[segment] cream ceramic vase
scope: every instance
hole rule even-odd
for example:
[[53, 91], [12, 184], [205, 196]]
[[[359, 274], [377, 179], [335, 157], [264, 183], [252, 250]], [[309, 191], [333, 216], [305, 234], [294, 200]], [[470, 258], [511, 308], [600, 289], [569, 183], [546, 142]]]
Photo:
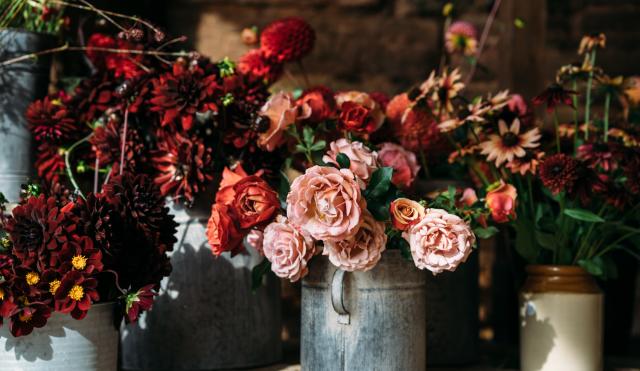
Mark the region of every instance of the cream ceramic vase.
[[551, 266], [535, 265], [527, 267], [528, 277], [520, 293], [520, 359], [522, 371], [601, 371], [603, 366], [602, 352], [603, 344], [603, 316], [604, 302], [602, 292], [591, 275], [578, 266]]

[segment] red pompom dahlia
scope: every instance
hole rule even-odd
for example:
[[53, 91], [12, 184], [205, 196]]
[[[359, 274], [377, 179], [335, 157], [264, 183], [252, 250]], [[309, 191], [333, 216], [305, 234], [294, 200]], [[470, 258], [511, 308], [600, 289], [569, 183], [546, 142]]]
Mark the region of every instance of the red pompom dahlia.
[[26, 118], [30, 129], [35, 139], [40, 142], [57, 143], [74, 138], [77, 134], [76, 121], [71, 115], [67, 108], [60, 99], [52, 97], [46, 97], [42, 100], [38, 100], [30, 104], [26, 112]]
[[315, 33], [312, 27], [304, 20], [298, 17], [290, 17], [278, 20], [270, 24], [262, 31], [260, 39], [261, 43], [261, 50], [264, 56], [268, 59], [275, 62], [280, 63], [290, 62], [299, 60], [308, 54], [313, 48], [315, 41]]

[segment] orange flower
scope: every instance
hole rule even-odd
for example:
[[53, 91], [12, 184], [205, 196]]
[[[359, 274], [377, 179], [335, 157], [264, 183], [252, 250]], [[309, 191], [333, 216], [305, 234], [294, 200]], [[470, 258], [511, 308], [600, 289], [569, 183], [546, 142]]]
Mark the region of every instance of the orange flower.
[[[232, 170], [227, 167], [223, 170], [222, 179], [220, 183], [218, 191], [215, 199], [216, 203], [220, 203], [225, 205], [229, 205], [233, 200], [235, 196], [235, 192], [233, 188], [236, 183], [245, 178], [249, 176], [239, 163], [233, 170]], [[262, 169], [253, 175], [262, 176]]]
[[230, 206], [232, 211], [237, 218], [238, 222], [240, 228], [245, 229], [253, 227], [261, 224], [270, 222], [274, 217], [280, 206], [280, 204], [277, 193], [269, 186], [267, 182], [257, 176], [253, 175], [244, 178], [238, 182], [233, 187], [234, 197]]
[[242, 250], [241, 244], [243, 236], [237, 227], [236, 222], [230, 214], [227, 206], [220, 204], [214, 204], [212, 208], [211, 215], [207, 226], [206, 235], [214, 256], [218, 256], [226, 251], [231, 251], [233, 256]]
[[404, 231], [414, 224], [420, 221], [425, 216], [425, 209], [420, 203], [406, 198], [399, 198], [390, 203], [390, 213], [393, 226], [400, 231]]
[[516, 205], [517, 191], [515, 187], [500, 180], [500, 182], [489, 187], [486, 199], [486, 204], [490, 211], [493, 220], [498, 223], [505, 223], [516, 218], [516, 214], [515, 209]]

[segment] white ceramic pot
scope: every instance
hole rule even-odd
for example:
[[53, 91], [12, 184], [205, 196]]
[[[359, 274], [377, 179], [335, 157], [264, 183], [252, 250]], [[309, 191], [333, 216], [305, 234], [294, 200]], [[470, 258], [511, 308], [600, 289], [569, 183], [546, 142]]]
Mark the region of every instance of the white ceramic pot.
[[580, 267], [570, 266], [531, 266], [527, 268], [528, 277], [520, 295], [520, 354], [522, 371], [601, 371], [603, 366], [602, 350], [603, 346], [603, 311], [604, 307], [603, 294], [591, 276]]
[[114, 325], [114, 304], [110, 303], [93, 305], [83, 320], [75, 320], [69, 315], [54, 312], [44, 328], [34, 329], [30, 335], [19, 337], [12, 337], [7, 322], [0, 330], [0, 370], [7, 371], [117, 371], [119, 333]]

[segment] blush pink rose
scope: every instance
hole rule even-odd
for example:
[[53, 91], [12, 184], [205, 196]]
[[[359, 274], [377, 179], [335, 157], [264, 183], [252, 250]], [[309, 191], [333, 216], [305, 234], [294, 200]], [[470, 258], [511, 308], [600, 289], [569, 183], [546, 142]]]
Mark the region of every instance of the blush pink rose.
[[349, 158], [350, 162], [349, 169], [360, 179], [366, 184], [374, 171], [378, 168], [378, 154], [368, 148], [361, 142], [351, 142], [343, 138], [330, 143], [330, 148], [322, 159], [326, 163], [331, 163], [338, 165], [337, 159], [336, 159], [339, 153], [343, 153]]
[[429, 269], [434, 275], [443, 271], [454, 271], [460, 263], [465, 262], [472, 250], [476, 238], [469, 225], [462, 219], [441, 209], [427, 209], [424, 217], [417, 223], [413, 225], [402, 235], [408, 241], [415, 265], [420, 269]]
[[265, 116], [269, 119], [270, 124], [268, 129], [264, 132], [259, 134], [257, 141], [259, 147], [269, 152], [273, 151], [278, 147], [284, 143], [284, 134], [288, 127], [293, 124], [299, 119], [307, 118], [311, 113], [309, 106], [305, 105], [296, 105], [295, 101], [290, 94], [281, 92], [271, 96], [260, 110], [260, 115]]
[[368, 211], [363, 214], [362, 222], [359, 230], [356, 235], [346, 240], [334, 241], [325, 241], [323, 254], [328, 256], [330, 262], [341, 269], [351, 272], [356, 271], [366, 271], [372, 269], [379, 261], [382, 253], [385, 249], [387, 238], [385, 231], [385, 224], [374, 219]]
[[305, 174], [297, 178], [292, 182], [290, 191], [287, 197], [287, 212], [290, 222], [317, 240], [330, 241], [337, 241], [349, 238], [355, 235], [360, 227], [363, 210], [366, 209], [366, 204], [355, 176], [350, 170], [323, 166], [314, 166], [306, 170]]
[[263, 241], [264, 235], [263, 231], [255, 229], [253, 229], [247, 234], [246, 239], [247, 244], [255, 249], [259, 254], [264, 256], [263, 247]]
[[279, 277], [288, 279], [292, 282], [298, 281], [308, 273], [307, 262], [314, 256], [315, 250], [314, 244], [312, 239], [300, 232], [290, 224], [286, 217], [278, 216], [275, 222], [273, 222], [266, 227], [264, 233], [263, 247], [264, 255], [271, 263], [271, 270]]
[[416, 155], [412, 152], [397, 144], [388, 142], [386, 143], [382, 143], [378, 152], [378, 157], [382, 166], [391, 167], [395, 170], [393, 172], [392, 183], [401, 188], [409, 188], [412, 184], [419, 171], [420, 167], [417, 162]]

